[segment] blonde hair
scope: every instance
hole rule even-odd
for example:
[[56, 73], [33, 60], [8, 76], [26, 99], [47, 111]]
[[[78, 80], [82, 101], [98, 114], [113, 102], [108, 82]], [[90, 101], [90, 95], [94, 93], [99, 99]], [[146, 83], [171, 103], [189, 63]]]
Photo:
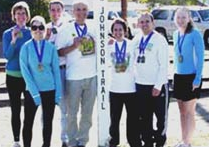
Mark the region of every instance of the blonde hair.
[[15, 22], [16, 22], [15, 17], [15, 13], [17, 10], [24, 9], [26, 12], [27, 17], [27, 21], [28, 23], [31, 17], [28, 4], [26, 2], [22, 1], [15, 3], [12, 8], [11, 11], [12, 20]]
[[179, 7], [181, 8], [177, 8], [175, 12], [174, 21], [177, 26], [177, 14], [178, 12], [182, 12], [188, 14], [189, 20], [188, 25], [187, 23], [187, 27], [185, 33], [189, 33], [194, 27], [194, 24], [192, 19], [191, 14], [189, 9], [185, 7]]

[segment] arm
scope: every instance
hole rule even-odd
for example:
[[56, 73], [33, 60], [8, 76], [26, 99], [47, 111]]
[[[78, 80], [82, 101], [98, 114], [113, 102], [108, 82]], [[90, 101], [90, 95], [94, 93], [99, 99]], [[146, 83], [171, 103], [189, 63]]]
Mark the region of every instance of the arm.
[[196, 63], [196, 74], [195, 78], [193, 82], [193, 86], [194, 85], [199, 87], [200, 83], [201, 83], [202, 73], [204, 61], [204, 44], [202, 36], [197, 30], [193, 36], [194, 38], [193, 37], [195, 51], [195, 55], [197, 60]]
[[157, 55], [159, 67], [158, 72], [156, 83], [155, 82], [154, 88], [160, 91], [161, 91], [162, 85], [165, 84], [165, 79], [167, 79], [168, 69], [168, 44], [166, 40], [164, 40], [166, 39], [162, 37], [158, 50], [158, 54]]
[[72, 51], [77, 48], [75, 44], [71, 44], [73, 45], [65, 47], [59, 49], [58, 52], [59, 57], [60, 56], [64, 56]]
[[10, 32], [4, 32], [3, 35], [3, 40], [2, 38], [3, 46], [3, 53], [5, 58], [9, 60], [13, 58], [15, 54], [16, 44], [16, 39], [12, 39], [12, 33], [10, 36]]
[[28, 53], [26, 49], [27, 49], [26, 46], [27, 45], [23, 45], [21, 50], [20, 53], [20, 64], [21, 72], [23, 76], [29, 91], [34, 101], [37, 106], [41, 104], [41, 100], [40, 96], [39, 91], [35, 83], [34, 82], [33, 76], [32, 76], [28, 66], [29, 62], [28, 64], [28, 56], [27, 58]]

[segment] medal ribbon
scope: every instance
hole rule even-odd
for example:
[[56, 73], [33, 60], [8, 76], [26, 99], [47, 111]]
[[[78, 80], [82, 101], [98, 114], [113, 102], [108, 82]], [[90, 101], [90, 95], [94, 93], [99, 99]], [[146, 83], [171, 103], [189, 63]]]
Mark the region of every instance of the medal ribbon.
[[144, 54], [146, 47], [149, 41], [154, 33], [153, 31], [150, 33], [149, 34], [145, 41], [144, 42], [144, 37], [142, 37], [142, 38], [139, 45], [139, 55]]
[[115, 44], [115, 52], [116, 50], [115, 54], [116, 58], [116, 63], [120, 63], [124, 62], [126, 53], [126, 49], [127, 43], [125, 39], [122, 44], [122, 45], [120, 50], [117, 41]]
[[87, 28], [86, 24], [84, 24], [84, 28], [82, 29], [79, 24], [75, 22], [75, 25], [74, 23], [78, 37], [82, 37], [87, 34]]
[[184, 34], [181, 38], [179, 31], [178, 33], [178, 48], [180, 56], [182, 52], [182, 47], [186, 34]]
[[44, 52], [45, 40], [42, 41], [41, 49], [40, 53], [39, 53], [37, 45], [37, 43], [33, 38], [33, 43], [36, 53], [36, 54], [38, 58], [39, 63], [43, 62], [42, 61]]

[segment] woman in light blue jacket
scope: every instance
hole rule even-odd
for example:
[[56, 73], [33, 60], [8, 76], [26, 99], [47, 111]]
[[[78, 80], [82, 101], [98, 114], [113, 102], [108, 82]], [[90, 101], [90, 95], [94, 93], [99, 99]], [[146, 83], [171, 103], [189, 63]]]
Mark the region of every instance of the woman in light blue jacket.
[[193, 25], [189, 10], [185, 8], [178, 8], [175, 14], [175, 22], [178, 30], [174, 32], [173, 38], [174, 40], [174, 66], [175, 70], [174, 81], [174, 96], [177, 100], [180, 112], [180, 116], [182, 133], [182, 142], [176, 145], [176, 147], [191, 147], [191, 142], [193, 134], [195, 127], [195, 109], [197, 100], [200, 96], [201, 82], [203, 68], [204, 58], [204, 45], [203, 38], [201, 34]]
[[35, 114], [39, 105], [42, 104], [43, 114], [43, 147], [50, 147], [51, 136], [52, 132], [52, 122], [55, 108], [55, 104], [58, 104], [61, 97], [61, 81], [60, 76], [58, 55], [55, 46], [46, 40], [45, 41], [46, 26], [44, 18], [40, 16], [35, 16], [31, 21], [31, 29], [32, 39], [25, 43], [22, 48], [20, 54], [20, 65], [22, 74], [26, 84], [25, 110], [25, 114], [23, 132], [23, 139], [24, 147], [31, 147], [32, 134], [32, 130]]

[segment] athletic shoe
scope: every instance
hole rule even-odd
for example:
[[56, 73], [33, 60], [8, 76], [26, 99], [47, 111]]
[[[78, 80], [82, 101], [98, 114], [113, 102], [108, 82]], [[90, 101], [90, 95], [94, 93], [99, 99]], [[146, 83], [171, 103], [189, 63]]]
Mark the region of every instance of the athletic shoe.
[[14, 147], [21, 147], [19, 143], [20, 142], [15, 142], [13, 146]]

